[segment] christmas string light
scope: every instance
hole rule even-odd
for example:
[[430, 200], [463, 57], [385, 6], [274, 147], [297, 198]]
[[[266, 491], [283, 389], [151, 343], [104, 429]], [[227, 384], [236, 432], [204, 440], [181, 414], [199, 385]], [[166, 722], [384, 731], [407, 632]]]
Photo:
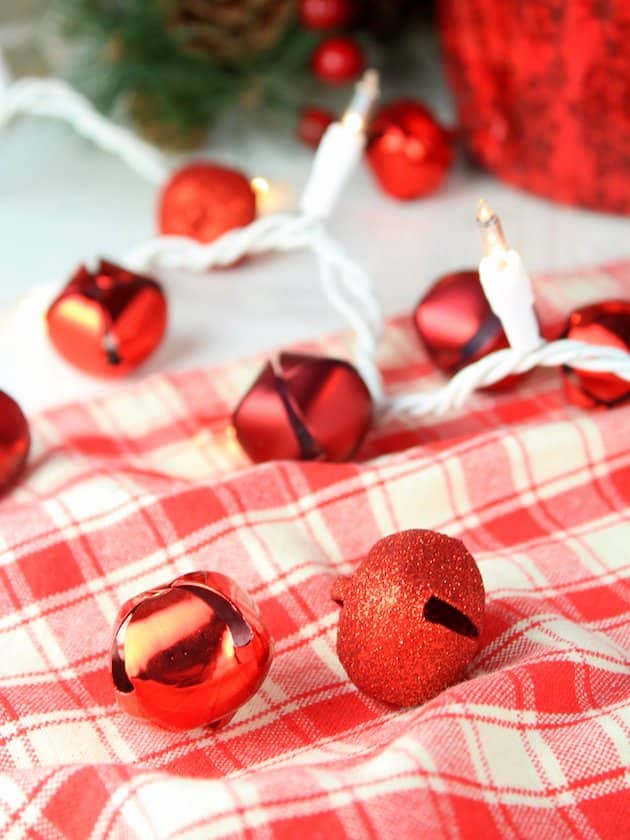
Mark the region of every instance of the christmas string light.
[[[535, 367], [569, 365], [585, 371], [608, 372], [630, 382], [630, 355], [621, 349], [568, 340], [543, 342], [533, 310], [532, 285], [519, 254], [508, 246], [499, 219], [484, 202], [480, 202], [477, 214], [484, 252], [479, 271], [485, 295], [506, 332], [511, 348], [495, 352], [461, 370], [442, 388], [433, 391], [386, 397], [376, 359], [383, 320], [381, 309], [366, 273], [326, 231], [324, 223], [362, 154], [370, 111], [378, 95], [378, 75], [369, 70], [360, 82], [344, 116], [328, 128], [318, 148], [297, 214], [272, 214], [227, 233], [208, 245], [187, 238], [172, 236], [159, 236], [135, 248], [124, 262], [129, 268], [165, 276], [174, 270], [202, 274], [216, 267], [230, 266], [247, 255], [305, 249], [313, 254], [318, 264], [322, 286], [329, 302], [356, 334], [355, 363], [374, 400], [377, 421], [384, 422], [393, 417], [439, 416], [461, 409], [473, 391], [494, 384], [509, 375], [528, 371]], [[160, 152], [97, 113], [85, 99], [62, 82], [55, 80], [25, 80], [9, 85], [0, 98], [0, 127], [21, 112], [66, 119], [81, 133], [128, 163], [136, 172], [159, 184], [168, 176], [168, 164]]]

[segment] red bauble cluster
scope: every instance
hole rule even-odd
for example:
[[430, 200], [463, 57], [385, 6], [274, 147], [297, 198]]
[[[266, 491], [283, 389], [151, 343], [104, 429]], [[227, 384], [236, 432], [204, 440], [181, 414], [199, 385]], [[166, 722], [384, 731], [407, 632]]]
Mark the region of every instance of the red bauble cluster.
[[468, 664], [479, 648], [485, 605], [484, 587], [478, 567], [462, 542], [439, 533], [426, 530], [408, 530], [387, 537], [376, 543], [353, 576], [336, 580], [332, 593], [333, 599], [342, 606], [337, 633], [337, 654], [349, 677], [360, 690], [380, 701], [397, 706], [412, 706], [424, 702], [462, 678]]

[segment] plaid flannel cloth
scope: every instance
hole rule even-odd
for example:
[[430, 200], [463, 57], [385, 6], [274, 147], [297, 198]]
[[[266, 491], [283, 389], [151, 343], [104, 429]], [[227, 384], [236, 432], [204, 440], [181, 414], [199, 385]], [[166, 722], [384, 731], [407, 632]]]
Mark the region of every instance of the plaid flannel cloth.
[[[34, 445], [26, 478], [0, 505], [0, 830], [2, 838], [318, 838], [621, 838], [630, 837], [630, 584], [630, 406], [587, 414], [567, 405], [557, 371], [537, 371], [514, 392], [477, 395], [463, 415], [436, 423], [394, 424], [373, 430], [356, 463], [247, 463], [227, 429], [230, 410], [252, 378], [260, 358], [222, 368], [152, 376], [104, 398], [57, 408], [32, 419]], [[482, 647], [463, 681], [417, 709], [391, 710], [357, 692], [334, 654], [338, 609], [329, 596], [337, 575], [351, 573], [379, 537], [409, 527], [431, 528], [462, 538], [479, 563], [487, 593], [487, 617]], [[129, 596], [194, 569], [217, 569], [234, 577], [254, 596], [275, 640], [276, 656], [262, 689], [224, 730], [170, 734], [127, 717], [116, 707], [109, 672], [110, 635], [118, 608]], [[576, 304], [629, 294], [630, 264], [617, 264], [569, 275], [537, 278], [543, 320], [557, 324]], [[391, 391], [435, 387], [442, 381], [422, 353], [407, 318], [390, 323], [380, 359]], [[341, 353], [340, 337], [302, 349]]]

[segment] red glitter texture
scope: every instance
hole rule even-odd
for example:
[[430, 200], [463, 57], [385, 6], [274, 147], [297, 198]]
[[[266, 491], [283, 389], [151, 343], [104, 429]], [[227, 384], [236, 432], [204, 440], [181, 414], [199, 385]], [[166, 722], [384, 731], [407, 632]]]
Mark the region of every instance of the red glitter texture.
[[158, 211], [159, 231], [163, 234], [184, 236], [206, 243], [214, 240], [229, 230], [249, 224], [256, 218], [256, 196], [247, 178], [241, 172], [222, 166], [202, 162], [187, 165], [176, 172], [163, 188]]
[[502, 0], [440, 0], [438, 6], [444, 52], [451, 85], [456, 95], [460, 120], [471, 154], [494, 173], [523, 188], [571, 204], [630, 214], [630, 52], [627, 47], [630, 30], [630, 3], [587, 0]]
[[118, 615], [112, 648], [112, 677], [120, 706], [130, 714], [168, 729], [182, 730], [207, 725], [221, 727], [229, 721], [240, 706], [254, 695], [264, 680], [272, 660], [273, 644], [254, 603], [233, 579], [219, 573], [199, 571], [184, 575], [171, 583], [142, 593], [124, 604]]
[[337, 654], [352, 682], [363, 692], [376, 699], [394, 706], [414, 706], [426, 701], [460, 679], [478, 649], [484, 613], [485, 597], [481, 576], [474, 560], [461, 541], [430, 530], [408, 530], [386, 537], [375, 544], [355, 574], [349, 578], [338, 578], [331, 595], [342, 607], [338, 625]]

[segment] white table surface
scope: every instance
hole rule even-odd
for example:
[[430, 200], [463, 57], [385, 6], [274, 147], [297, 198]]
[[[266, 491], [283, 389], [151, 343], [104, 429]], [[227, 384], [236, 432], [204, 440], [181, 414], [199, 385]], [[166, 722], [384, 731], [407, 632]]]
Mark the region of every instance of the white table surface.
[[[0, 137], [0, 388], [12, 393], [27, 412], [119, 387], [116, 383], [91, 379], [72, 370], [48, 347], [40, 325], [44, 303], [81, 260], [101, 255], [117, 259], [154, 233], [156, 189], [116, 160], [77, 136], [61, 122], [24, 119]], [[443, 272], [475, 265], [481, 255], [473, 218], [477, 201], [483, 195], [501, 215], [510, 243], [520, 251], [531, 271], [564, 269], [630, 256], [630, 219], [558, 206], [513, 189], [459, 162], [442, 189], [426, 199], [400, 204], [379, 191], [366, 166], [357, 172], [330, 221], [330, 228], [350, 253], [369, 270], [386, 314], [410, 311], [422, 292]], [[306, 254], [251, 260], [234, 269], [200, 277], [172, 277], [167, 283], [171, 315], [168, 339], [135, 377], [162, 369], [172, 370], [215, 363], [340, 328], [341, 323], [319, 291], [316, 268]], [[215, 134], [208, 156], [270, 179], [278, 203], [287, 208], [296, 201], [306, 178], [312, 153], [273, 127], [230, 122]], [[450, 108], [442, 97], [436, 104], [443, 114]]]

